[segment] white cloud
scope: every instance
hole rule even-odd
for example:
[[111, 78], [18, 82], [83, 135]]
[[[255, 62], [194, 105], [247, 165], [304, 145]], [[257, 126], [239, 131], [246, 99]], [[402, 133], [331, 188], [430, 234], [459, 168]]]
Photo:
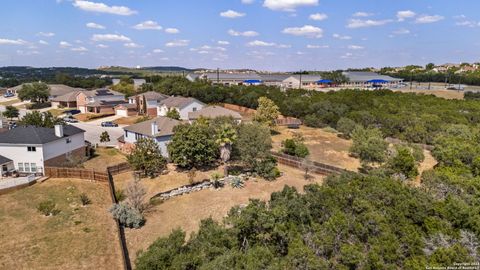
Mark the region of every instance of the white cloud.
[[92, 22], [90, 22], [86, 24], [86, 27], [96, 29], [105, 29], [105, 26]]
[[229, 31], [228, 29], [228, 34], [230, 34], [232, 36], [237, 36], [252, 37], [260, 35], [257, 32], [253, 31], [247, 31], [241, 32], [230, 29]]
[[131, 39], [123, 35], [115, 34], [94, 34], [91, 39], [91, 40], [95, 41], [99, 41], [118, 42], [130, 42], [131, 40]]
[[0, 45], [25, 45], [27, 42], [21, 39], [11, 40], [13, 39], [6, 39], [0, 38]]
[[49, 43], [48, 42], [43, 40], [39, 40], [38, 43], [42, 45], [48, 45]]
[[252, 41], [248, 43], [247, 42], [247, 46], [254, 47], [267, 47], [276, 46], [276, 43], [271, 43], [263, 41], [257, 40], [253, 40], [255, 41]]
[[355, 19], [351, 19], [347, 25], [347, 28], [361, 28], [368, 27], [379, 26], [384, 25], [391, 22], [393, 20], [369, 20]]
[[125, 42], [124, 47], [131, 48], [139, 48], [143, 47], [142, 45], [132, 42], [128, 42], [130, 43], [126, 43]]
[[59, 44], [60, 47], [63, 48], [71, 47], [73, 45], [71, 44], [70, 43], [65, 41], [61, 41]]
[[323, 29], [310, 25], [305, 25], [301, 27], [295, 27], [285, 28], [282, 32], [286, 34], [289, 34], [299, 36], [304, 36], [312, 38], [321, 38], [323, 35]]
[[368, 17], [373, 15], [372, 13], [362, 12], [357, 12], [352, 15], [354, 17]]
[[220, 45], [228, 45], [231, 43], [227, 41], [218, 41], [217, 43]]
[[221, 12], [220, 15], [221, 17], [230, 18], [236, 18], [243, 17], [247, 14], [231, 10], [226, 10], [228, 11]]
[[16, 52], [18, 55], [25, 56], [37, 55], [41, 53], [40, 52], [35, 50], [27, 51], [21, 50], [17, 50]]
[[250, 4], [254, 3], [255, 0], [242, 0], [240, 1], [244, 4]]
[[166, 33], [171, 34], [176, 34], [180, 32], [177, 28], [166, 28], [165, 31]]
[[175, 40], [170, 42], [169, 42], [164, 45], [167, 47], [181, 47], [188, 46], [188, 45], [190, 41], [188, 40]]
[[305, 47], [308, 49], [316, 49], [329, 48], [329, 45], [310, 45], [310, 44]]
[[278, 43], [277, 48], [290, 48], [293, 46], [286, 44], [279, 44]]
[[314, 13], [316, 14], [311, 14], [309, 17], [310, 20], [320, 21], [324, 20], [328, 18], [328, 15], [324, 13]]
[[147, 21], [142, 22], [132, 27], [135, 29], [140, 30], [160, 30], [163, 28], [156, 22], [151, 20], [147, 20]]
[[88, 51], [88, 49], [82, 46], [78, 47], [71, 48], [71, 51], [80, 52], [84, 52]]
[[336, 33], [332, 35], [334, 38], [342, 40], [348, 40], [352, 39], [352, 37], [347, 35], [341, 35]]
[[151, 52], [156, 53], [162, 53], [165, 52], [161, 49], [155, 49]]
[[480, 26], [480, 23], [478, 23], [474, 21], [470, 21], [464, 20], [466, 21], [460, 21], [455, 23], [455, 25], [459, 26], [472, 27]]
[[305, 6], [314, 6], [318, 5], [319, 0], [265, 0], [263, 4], [263, 6], [273, 10], [278, 10], [292, 12], [298, 7]]
[[395, 30], [393, 33], [395, 35], [403, 35], [410, 34], [410, 30], [402, 28], [402, 29]]
[[352, 58], [353, 54], [351, 53], [347, 53], [343, 55], [342, 54], [341, 58], [344, 59]]
[[412, 18], [416, 16], [416, 13], [410, 10], [405, 10], [403, 11], [398, 11], [396, 16], [398, 19], [398, 21], [403, 21], [408, 18]]
[[103, 49], [105, 49], [109, 47], [108, 45], [102, 44], [98, 44], [96, 47]]
[[350, 45], [349, 44], [348, 49], [353, 50], [363, 50], [364, 48], [363, 46], [355, 45]]
[[420, 24], [434, 23], [444, 19], [444, 17], [440, 15], [421, 15], [423, 16], [419, 16], [415, 21], [415, 23]]
[[41, 32], [37, 33], [37, 36], [47, 37], [51, 37], [55, 36], [55, 33], [51, 32]]
[[73, 6], [85, 11], [101, 13], [105, 13], [117, 15], [127, 16], [132, 15], [138, 13], [135, 11], [130, 9], [130, 8], [123, 6], [109, 6], [103, 3], [99, 3], [95, 2], [80, 0], [76, 0], [73, 2]]

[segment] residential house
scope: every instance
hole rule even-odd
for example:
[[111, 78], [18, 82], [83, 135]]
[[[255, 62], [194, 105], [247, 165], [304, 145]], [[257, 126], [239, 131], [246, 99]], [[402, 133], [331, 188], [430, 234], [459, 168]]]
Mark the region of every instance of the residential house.
[[20, 126], [9, 130], [5, 132], [0, 133], [0, 161], [2, 168], [2, 172], [16, 170], [21, 173], [31, 173], [42, 174], [45, 166], [58, 166], [73, 159], [79, 159], [85, 157], [86, 152], [85, 147], [84, 130], [71, 125], [62, 126], [57, 124], [54, 128], [50, 128], [30, 126]]
[[169, 96], [153, 91], [142, 93], [128, 98], [128, 103], [136, 105], [136, 110], [139, 112], [137, 113], [143, 115], [156, 116], [157, 114], [157, 108], [163, 100], [169, 98]]
[[77, 90], [72, 92], [55, 97], [51, 99], [51, 106], [54, 108], [77, 108], [77, 95], [81, 92], [83, 92], [81, 90]]
[[113, 108], [117, 105], [126, 103], [124, 94], [108, 89], [95, 89], [97, 90], [86, 91], [82, 91], [76, 96], [77, 108], [79, 110], [83, 113], [90, 113], [111, 114], [115, 114], [115, 109]]
[[181, 121], [176, 120], [166, 117], [161, 116], [154, 119], [145, 121], [140, 123], [124, 127], [124, 135], [118, 139], [119, 143], [119, 147], [123, 152], [128, 153], [133, 149], [134, 145], [139, 139], [144, 138], [150, 138], [156, 141], [161, 152], [164, 157], [168, 158], [167, 146], [170, 141], [174, 133], [173, 130], [175, 126], [181, 124]]
[[[76, 88], [61, 84], [50, 84], [46, 85], [48, 86], [50, 94], [49, 99], [51, 100], [57, 97], [71, 93], [77, 92], [80, 91], [85, 91], [85, 89], [80, 88]], [[22, 89], [25, 84], [20, 84], [20, 85], [13, 87], [7, 89], [6, 91], [7, 93], [11, 93], [17, 95], [18, 91]]]
[[188, 119], [190, 123], [193, 122], [202, 117], [203, 118], [213, 119], [219, 117], [230, 117], [234, 119], [238, 124], [242, 121], [242, 117], [239, 113], [232, 110], [230, 110], [220, 106], [208, 106], [193, 112], [189, 112], [188, 115]]
[[206, 105], [194, 98], [188, 97], [172, 96], [161, 101], [161, 102], [157, 108], [157, 116], [166, 116], [169, 110], [173, 110], [174, 109], [178, 111], [180, 115], [180, 120], [188, 120], [188, 112], [194, 112], [203, 108]]

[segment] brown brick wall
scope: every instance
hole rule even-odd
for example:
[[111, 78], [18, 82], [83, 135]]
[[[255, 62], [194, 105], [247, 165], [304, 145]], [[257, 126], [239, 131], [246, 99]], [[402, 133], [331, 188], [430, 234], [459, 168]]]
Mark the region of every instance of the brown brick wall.
[[[67, 158], [67, 154], [62, 154], [62, 155], [55, 157], [45, 161], [44, 164], [45, 167], [50, 166], [60, 166], [65, 163], [68, 159]], [[75, 159], [76, 159], [80, 160], [86, 156], [86, 151], [85, 147], [81, 147], [71, 152], [70, 156]]]
[[157, 109], [156, 107], [154, 108], [147, 108], [147, 115], [150, 116], [156, 117], [157, 115]]

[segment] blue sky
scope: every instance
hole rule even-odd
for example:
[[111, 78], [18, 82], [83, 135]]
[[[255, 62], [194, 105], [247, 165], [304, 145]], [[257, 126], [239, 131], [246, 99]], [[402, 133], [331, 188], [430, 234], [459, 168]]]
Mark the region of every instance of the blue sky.
[[415, 64], [480, 61], [480, 2], [471, 0], [246, 0], [27, 0], [2, 0], [0, 32], [0, 66], [12, 65], [97, 67], [102, 65], [143, 66], [159, 66], [172, 65], [189, 67], [224, 68], [248, 68], [277, 71], [310, 70], [327, 70], [352, 67], [376, 67]]

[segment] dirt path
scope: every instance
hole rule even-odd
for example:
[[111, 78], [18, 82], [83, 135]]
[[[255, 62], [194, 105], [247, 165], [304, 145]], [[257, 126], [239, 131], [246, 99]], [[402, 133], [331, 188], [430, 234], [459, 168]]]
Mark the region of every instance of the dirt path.
[[419, 174], [416, 178], [413, 184], [415, 185], [413, 186], [420, 186], [421, 184], [421, 176], [423, 172], [434, 168], [434, 166], [438, 163], [432, 155], [430, 151], [426, 150], [423, 151], [425, 157], [424, 161], [421, 163], [420, 164], [418, 168]]

